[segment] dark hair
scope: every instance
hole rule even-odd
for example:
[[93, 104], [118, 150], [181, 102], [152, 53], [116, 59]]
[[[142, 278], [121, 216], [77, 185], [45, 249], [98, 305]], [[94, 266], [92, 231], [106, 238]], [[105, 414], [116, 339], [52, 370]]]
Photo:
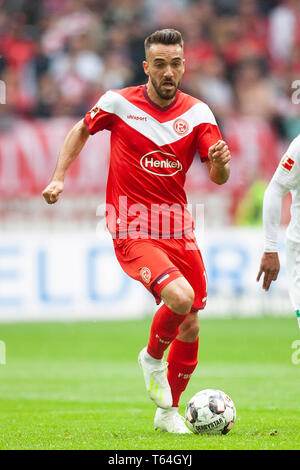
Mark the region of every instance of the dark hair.
[[147, 53], [152, 44], [164, 44], [168, 45], [177, 44], [181, 46], [183, 49], [183, 41], [182, 36], [180, 32], [174, 29], [161, 29], [163, 30], [158, 30], [154, 32], [146, 38], [144, 42], [145, 49], [145, 53], [147, 56]]

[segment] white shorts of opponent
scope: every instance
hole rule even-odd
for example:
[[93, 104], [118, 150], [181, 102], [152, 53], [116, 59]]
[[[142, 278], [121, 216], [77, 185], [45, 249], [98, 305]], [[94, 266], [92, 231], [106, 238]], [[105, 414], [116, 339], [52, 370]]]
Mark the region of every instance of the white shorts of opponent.
[[287, 238], [286, 245], [286, 263], [288, 282], [289, 295], [294, 309], [296, 313], [297, 318], [299, 327], [300, 329], [300, 243], [296, 243], [288, 239]]

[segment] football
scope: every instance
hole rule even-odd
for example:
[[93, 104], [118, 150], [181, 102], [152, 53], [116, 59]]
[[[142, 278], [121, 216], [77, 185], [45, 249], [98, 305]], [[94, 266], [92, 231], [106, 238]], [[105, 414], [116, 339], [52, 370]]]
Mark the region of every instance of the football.
[[214, 389], [206, 389], [197, 393], [191, 398], [186, 407], [185, 415], [188, 428], [195, 434], [227, 434], [232, 428], [236, 418], [236, 408], [231, 398], [222, 391]]

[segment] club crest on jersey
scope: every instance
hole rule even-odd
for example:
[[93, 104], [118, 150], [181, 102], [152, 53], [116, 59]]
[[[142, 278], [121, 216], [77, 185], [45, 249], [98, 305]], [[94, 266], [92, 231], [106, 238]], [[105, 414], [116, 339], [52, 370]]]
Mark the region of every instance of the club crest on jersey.
[[179, 118], [175, 120], [173, 124], [173, 128], [176, 133], [180, 135], [183, 135], [187, 133], [189, 129], [188, 123], [183, 119], [181, 118]]
[[281, 162], [281, 166], [285, 169], [289, 171], [291, 171], [295, 162], [291, 158], [286, 155], [287, 156], [284, 156]]
[[144, 283], [149, 284], [149, 283], [151, 279], [151, 272], [149, 268], [147, 267], [143, 267], [142, 269], [141, 267], [140, 274], [142, 279]]
[[141, 167], [148, 172], [155, 175], [160, 176], [173, 176], [177, 173], [183, 168], [181, 163], [174, 154], [163, 152], [159, 150], [155, 150], [146, 154], [141, 157], [140, 162]]

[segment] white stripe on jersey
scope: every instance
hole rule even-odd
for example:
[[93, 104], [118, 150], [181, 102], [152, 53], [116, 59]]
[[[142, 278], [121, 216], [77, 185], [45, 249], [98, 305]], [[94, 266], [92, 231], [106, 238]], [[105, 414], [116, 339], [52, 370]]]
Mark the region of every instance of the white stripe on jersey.
[[[157, 120], [152, 116], [139, 108], [118, 93], [109, 90], [97, 101], [97, 106], [104, 111], [116, 115], [132, 128], [139, 132], [154, 142], [156, 145], [161, 146], [175, 142], [190, 134], [197, 125], [206, 123], [214, 125], [217, 125], [215, 118], [209, 107], [204, 103], [200, 102], [195, 104], [186, 112], [172, 120], [162, 123]], [[188, 123], [188, 129], [185, 134], [181, 135], [176, 132], [173, 127], [174, 123], [178, 119], [182, 119]], [[137, 118], [128, 118], [128, 116], [134, 116]]]

